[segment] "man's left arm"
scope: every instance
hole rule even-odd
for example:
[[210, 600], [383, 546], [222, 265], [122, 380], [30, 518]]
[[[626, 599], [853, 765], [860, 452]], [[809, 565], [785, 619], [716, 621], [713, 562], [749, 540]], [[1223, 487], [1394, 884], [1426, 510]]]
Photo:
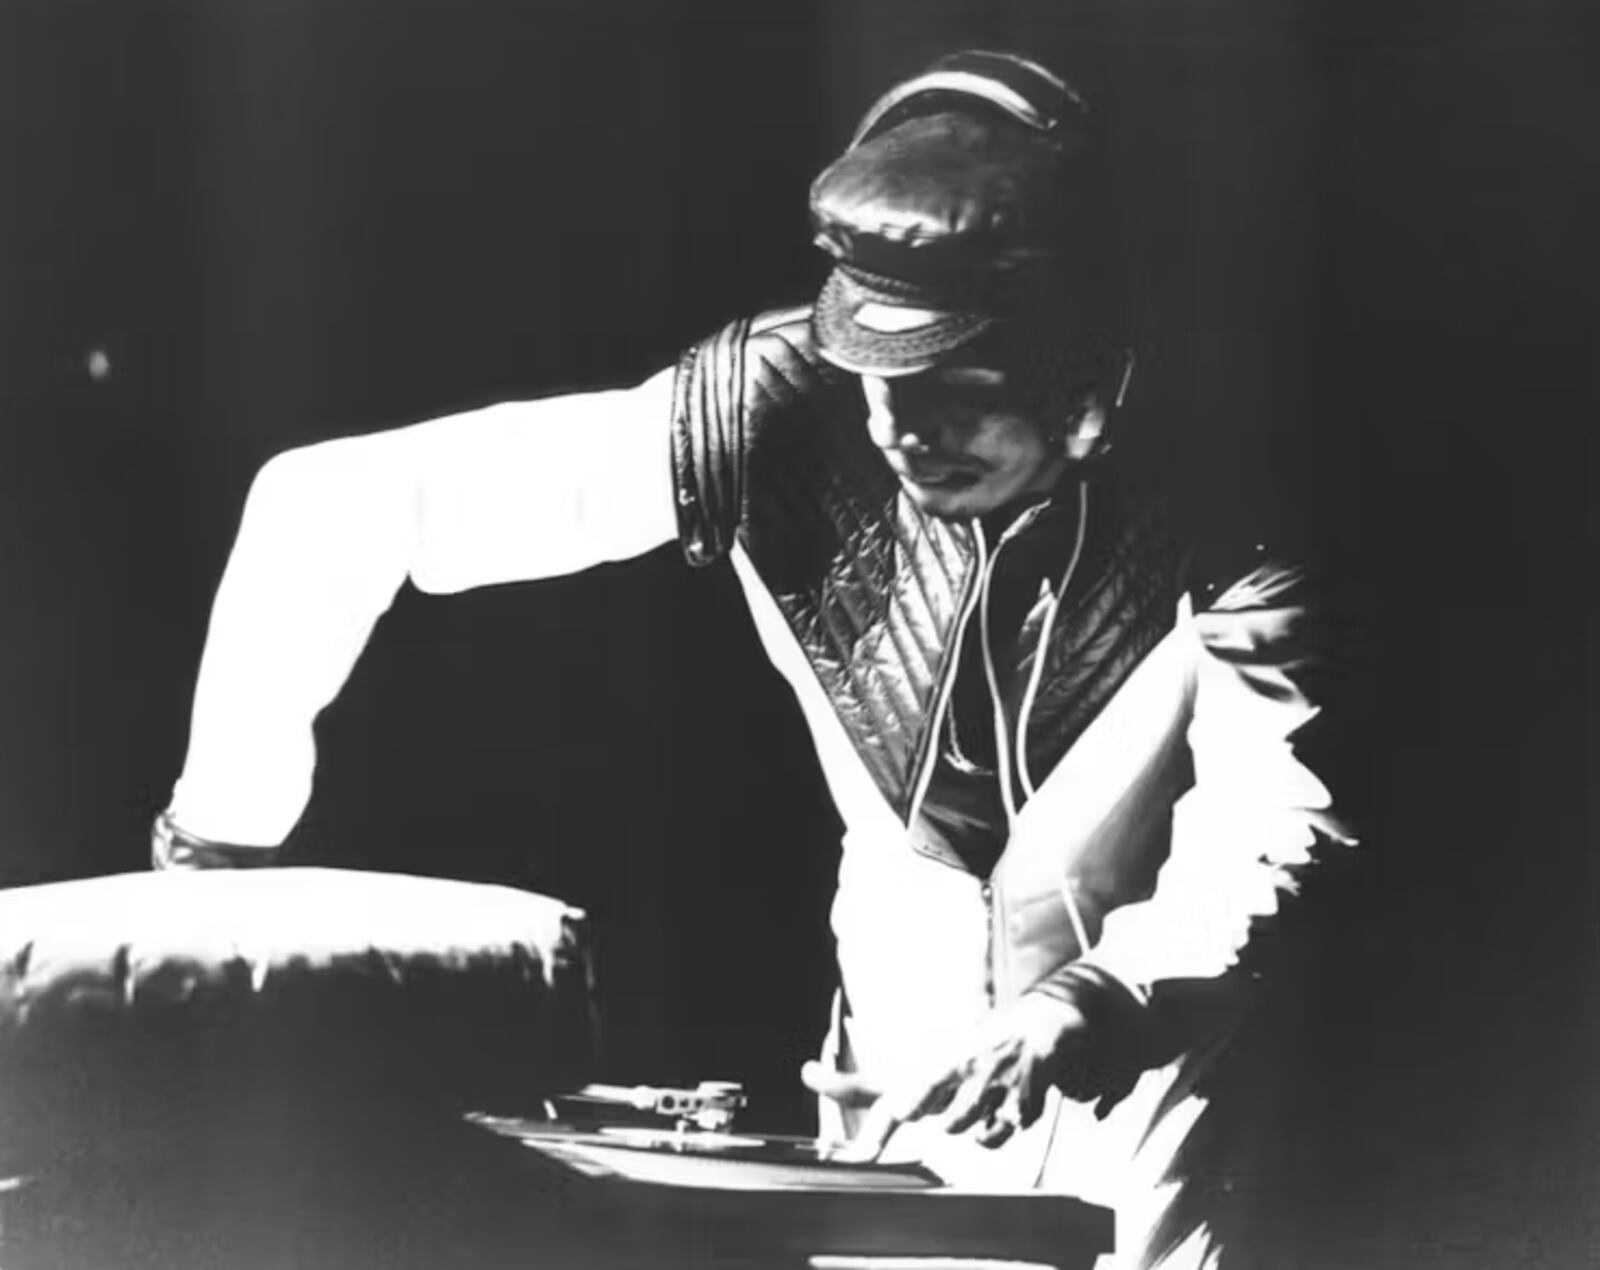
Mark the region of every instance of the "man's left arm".
[[1105, 1039], [1114, 1050], [1122, 1040], [1149, 1066], [1184, 1048], [1193, 1010], [1228, 1004], [1261, 973], [1265, 946], [1314, 866], [1328, 854], [1354, 845], [1356, 837], [1335, 806], [1327, 771], [1349, 733], [1353, 686], [1350, 630], [1325, 578], [1315, 578], [1303, 568], [1262, 561], [1231, 583], [1196, 597], [1204, 606], [1192, 616], [1196, 691], [1188, 737], [1195, 782], [1174, 807], [1171, 849], [1149, 898], [1109, 912], [1095, 946], [1037, 990], [1076, 1004], [1093, 1003], [1105, 1020]]

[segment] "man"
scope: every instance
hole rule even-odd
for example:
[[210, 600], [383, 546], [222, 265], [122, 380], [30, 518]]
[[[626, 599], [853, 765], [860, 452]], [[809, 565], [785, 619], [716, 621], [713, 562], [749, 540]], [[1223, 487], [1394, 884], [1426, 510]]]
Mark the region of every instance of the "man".
[[963, 1185], [1058, 1188], [1117, 1208], [1119, 1266], [1216, 1265], [1220, 1245], [1183, 1193], [1196, 1178], [1208, 1073], [1234, 1024], [1252, 973], [1252, 936], [1325, 845], [1350, 842], [1295, 746], [1319, 711], [1308, 685], [1322, 664], [1303, 576], [1254, 547], [1220, 555], [1179, 539], [1156, 501], [1108, 463], [1108, 434], [1134, 371], [1132, 356], [1109, 340], [1116, 285], [1088, 111], [1061, 79], [1020, 57], [968, 51], [945, 59], [880, 100], [810, 194], [819, 243], [837, 262], [815, 307], [732, 323], [637, 388], [501, 406], [280, 455], [258, 476], [217, 599], [198, 684], [188, 762], [154, 840], [158, 865], [260, 864], [293, 827], [311, 788], [314, 716], [339, 690], [380, 614], [404, 579], [435, 594], [568, 572], [679, 540], [693, 564], [730, 558], [769, 656], [795, 689], [847, 831], [833, 913], [841, 981], [827, 1053], [802, 1075], [824, 1097], [824, 1126], [863, 1154], [917, 1155]]

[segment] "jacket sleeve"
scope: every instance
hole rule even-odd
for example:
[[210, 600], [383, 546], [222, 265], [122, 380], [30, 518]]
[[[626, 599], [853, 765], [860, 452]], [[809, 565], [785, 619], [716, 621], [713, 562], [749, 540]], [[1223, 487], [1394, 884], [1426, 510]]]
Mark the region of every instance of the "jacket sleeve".
[[187, 757], [169, 808], [174, 824], [187, 834], [156, 842], [157, 859], [202, 864], [227, 860], [224, 843], [258, 850], [283, 842], [310, 796], [316, 758], [313, 720], [341, 690], [378, 619], [408, 577], [422, 591], [441, 594], [573, 572], [606, 561], [628, 559], [672, 540], [675, 519], [666, 467], [671, 373], [664, 372], [633, 388], [510, 403], [397, 429], [328, 441], [276, 455], [256, 476], [214, 602], [196, 684]]
[[766, 453], [764, 494], [771, 497], [774, 463], [781, 470], [784, 461], [775, 458], [771, 439], [776, 419], [829, 409], [819, 404], [840, 375], [821, 361], [811, 334], [809, 308], [775, 310], [732, 322], [684, 353], [678, 363], [673, 392], [671, 451], [680, 543], [690, 565], [706, 566], [724, 557], [749, 527], [752, 466], [761, 467], [758, 450]]
[[1311, 867], [1329, 851], [1354, 845], [1356, 837], [1337, 812], [1323, 771], [1343, 732], [1342, 704], [1349, 695], [1350, 635], [1321, 588], [1305, 570], [1262, 560], [1231, 584], [1210, 586], [1198, 594], [1199, 611], [1184, 617], [1193, 639], [1194, 707], [1187, 735], [1195, 781], [1174, 807], [1171, 848], [1150, 897], [1107, 914], [1099, 942], [1081, 960], [1084, 969], [1109, 975], [1147, 1005], [1209, 983], [1254, 977], [1257, 951]]

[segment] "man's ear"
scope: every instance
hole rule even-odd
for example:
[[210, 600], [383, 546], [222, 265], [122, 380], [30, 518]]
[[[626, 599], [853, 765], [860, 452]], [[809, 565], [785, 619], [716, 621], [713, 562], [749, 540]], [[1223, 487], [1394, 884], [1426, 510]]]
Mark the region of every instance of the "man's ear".
[[1091, 393], [1083, 402], [1074, 418], [1069, 421], [1063, 436], [1063, 446], [1069, 461], [1083, 461], [1104, 452], [1110, 447], [1105, 434], [1109, 411], [1103, 395], [1097, 391]]
[[1108, 433], [1111, 416], [1122, 406], [1127, 395], [1136, 361], [1133, 350], [1103, 345], [1095, 349], [1103, 364], [1095, 384], [1080, 400], [1063, 433], [1063, 445], [1068, 458], [1075, 462], [1101, 456], [1111, 449], [1112, 441]]

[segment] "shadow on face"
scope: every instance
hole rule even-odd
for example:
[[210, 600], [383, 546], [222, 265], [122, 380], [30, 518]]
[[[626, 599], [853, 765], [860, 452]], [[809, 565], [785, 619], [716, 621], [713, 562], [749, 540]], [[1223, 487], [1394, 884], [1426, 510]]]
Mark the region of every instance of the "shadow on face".
[[925, 512], [948, 520], [983, 517], [1050, 491], [1069, 460], [1065, 448], [1026, 402], [1013, 373], [989, 360], [965, 359], [902, 376], [860, 375], [869, 435], [916, 505]]

